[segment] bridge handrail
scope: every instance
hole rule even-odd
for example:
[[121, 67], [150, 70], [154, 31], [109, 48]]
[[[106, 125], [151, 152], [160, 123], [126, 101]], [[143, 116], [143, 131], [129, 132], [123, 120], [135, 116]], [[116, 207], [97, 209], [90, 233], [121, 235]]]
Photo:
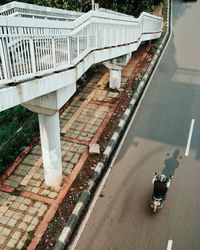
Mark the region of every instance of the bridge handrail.
[[117, 13], [106, 13], [105, 11], [97, 10], [91, 11], [79, 17], [72, 22], [31, 19], [31, 23], [28, 18], [4, 16], [0, 16], [0, 84], [4, 84], [21, 81], [26, 79], [51, 73], [71, 67], [75, 65], [89, 53], [93, 50], [117, 46], [134, 43], [141, 39], [142, 35], [148, 33], [152, 33], [152, 40], [155, 34], [160, 34], [162, 29], [162, 18], [146, 13], [142, 13], [138, 19], [127, 15], [117, 15]]
[[4, 15], [6, 16], [10, 15], [15, 16], [15, 14], [19, 13], [23, 14], [21, 13], [28, 14], [26, 13], [33, 14], [41, 14], [46, 16], [50, 15], [56, 17], [63, 17], [74, 16], [74, 19], [84, 14], [85, 13], [81, 12], [67, 10], [55, 8], [42, 6], [14, 1], [0, 6], [0, 15]]

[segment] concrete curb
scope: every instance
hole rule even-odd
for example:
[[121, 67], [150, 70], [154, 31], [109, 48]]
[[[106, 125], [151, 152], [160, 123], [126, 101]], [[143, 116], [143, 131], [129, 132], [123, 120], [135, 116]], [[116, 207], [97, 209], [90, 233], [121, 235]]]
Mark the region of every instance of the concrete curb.
[[120, 120], [116, 130], [113, 135], [106, 148], [103, 154], [101, 161], [97, 165], [94, 171], [94, 174], [92, 178], [89, 182], [86, 190], [84, 190], [69, 219], [69, 220], [64, 228], [61, 233], [54, 248], [56, 250], [60, 250], [65, 248], [75, 227], [77, 224], [83, 212], [89, 201], [91, 194], [93, 193], [101, 175], [107, 163], [117, 144], [119, 139], [123, 132], [124, 128], [126, 125], [128, 120], [134, 111], [137, 103], [142, 94], [149, 79], [155, 67], [162, 52], [169, 37], [170, 33], [170, 0], [168, 0], [167, 23], [166, 28], [167, 26], [166, 32], [152, 60], [141, 81], [128, 107]]

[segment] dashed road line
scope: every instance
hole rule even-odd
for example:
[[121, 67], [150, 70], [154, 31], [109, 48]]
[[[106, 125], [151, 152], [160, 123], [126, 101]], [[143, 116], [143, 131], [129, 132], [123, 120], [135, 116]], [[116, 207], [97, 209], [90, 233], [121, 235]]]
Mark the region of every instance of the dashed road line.
[[167, 250], [171, 250], [172, 248], [173, 241], [172, 240], [168, 240]]
[[192, 119], [189, 132], [187, 144], [185, 154], [185, 156], [188, 156], [189, 154], [191, 142], [193, 130], [195, 121], [195, 119]]

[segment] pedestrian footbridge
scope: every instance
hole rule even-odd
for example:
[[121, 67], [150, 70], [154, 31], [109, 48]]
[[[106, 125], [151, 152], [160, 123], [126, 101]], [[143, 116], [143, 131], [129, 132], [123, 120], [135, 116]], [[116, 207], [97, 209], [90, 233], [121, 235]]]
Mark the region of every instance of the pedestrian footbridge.
[[162, 18], [148, 13], [143, 12], [138, 18], [101, 8], [96, 10], [92, 10], [86, 13], [63, 10], [16, 2], [12, 2], [0, 7], [0, 111], [7, 109], [20, 104], [39, 114], [40, 130], [45, 178], [46, 184], [56, 188], [60, 185], [62, 178], [59, 123], [59, 110], [69, 99], [76, 92], [76, 81], [93, 65], [99, 63], [104, 63], [110, 70], [110, 79], [109, 83], [111, 88], [120, 88], [121, 78], [121, 70], [129, 61], [132, 52], [136, 50], [142, 42], [155, 39], [160, 37], [162, 30]]

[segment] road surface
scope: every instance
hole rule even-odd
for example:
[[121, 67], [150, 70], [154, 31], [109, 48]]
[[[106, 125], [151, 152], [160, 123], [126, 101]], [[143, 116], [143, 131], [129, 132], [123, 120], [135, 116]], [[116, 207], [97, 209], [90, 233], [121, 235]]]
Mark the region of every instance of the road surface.
[[[119, 152], [110, 174], [98, 199], [86, 226], [75, 249], [80, 250], [153, 250], [169, 249], [178, 250], [200, 250], [200, 244], [200, 124], [200, 13], [200, 1], [192, 2], [187, 2], [175, 0], [173, 4], [173, 18], [171, 39], [141, 104], [124, 142]], [[150, 199], [152, 192], [152, 176], [155, 171], [174, 175], [173, 179], [164, 207], [154, 215], [150, 207]]]

